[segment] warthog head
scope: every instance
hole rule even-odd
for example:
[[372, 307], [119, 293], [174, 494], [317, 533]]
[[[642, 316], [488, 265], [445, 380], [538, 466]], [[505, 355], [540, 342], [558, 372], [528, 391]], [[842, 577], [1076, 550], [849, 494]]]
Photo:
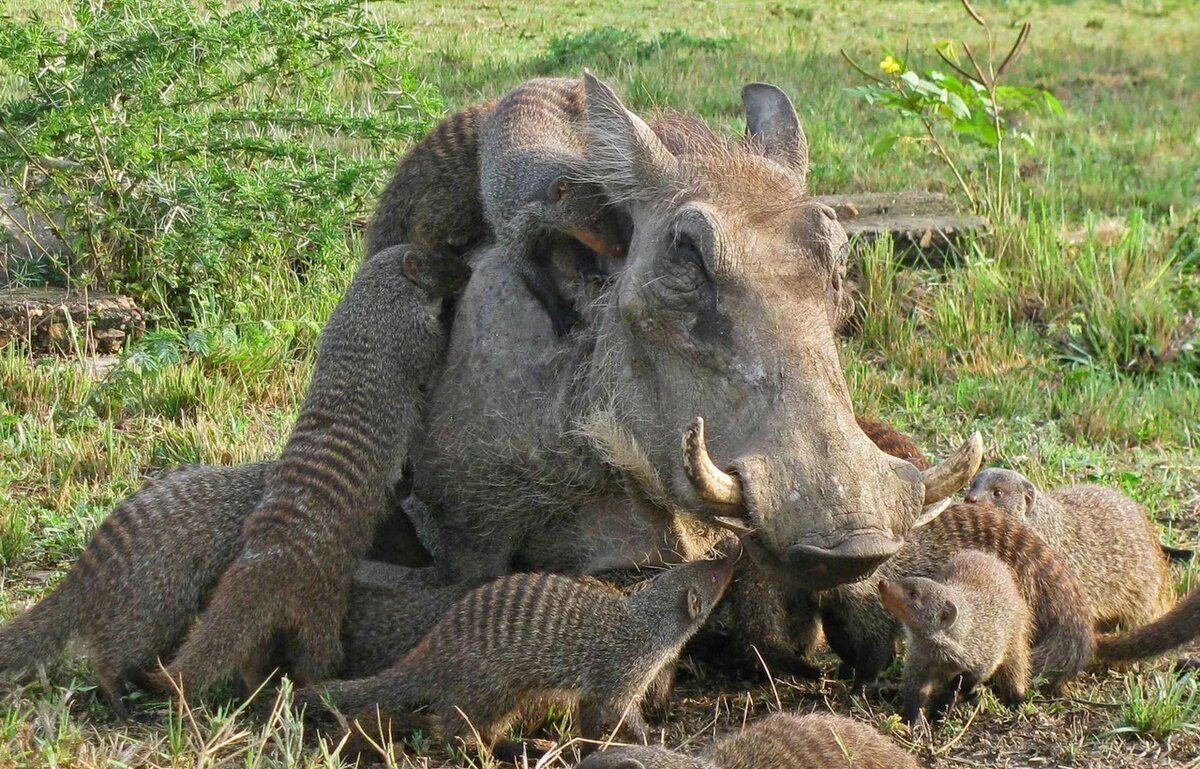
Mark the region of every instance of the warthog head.
[[[606, 391], [618, 418], [662, 480], [663, 491], [681, 508], [754, 531], [758, 549], [787, 573], [815, 588], [857, 579], [897, 551], [926, 502], [944, 493], [946, 466], [922, 473], [908, 463], [880, 452], [857, 426], [834, 335], [834, 321], [842, 307], [847, 238], [833, 210], [806, 195], [807, 144], [791, 101], [775, 86], [754, 83], [743, 90], [747, 121], [746, 144], [731, 144], [687, 123], [654, 130], [626, 109], [609, 87], [586, 73], [589, 177], [627, 209], [634, 225], [628, 255], [599, 326], [595, 390]], [[959, 488], [974, 468], [953, 471]]]

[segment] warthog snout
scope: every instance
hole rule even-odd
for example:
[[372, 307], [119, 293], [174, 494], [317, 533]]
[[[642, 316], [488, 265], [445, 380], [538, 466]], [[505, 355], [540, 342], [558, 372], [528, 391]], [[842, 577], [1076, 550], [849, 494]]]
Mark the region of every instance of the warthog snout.
[[892, 539], [875, 532], [866, 532], [848, 537], [831, 547], [809, 544], [795, 544], [788, 549], [784, 559], [784, 564], [793, 578], [811, 588], [818, 590], [857, 580], [870, 573], [899, 550], [904, 544], [904, 539]]
[[[908, 462], [882, 454], [868, 443], [859, 467], [872, 469], [871, 482], [863, 481], [868, 472], [854, 479], [859, 482], [850, 495], [840, 483], [820, 489], [806, 500], [794, 492], [783, 500], [762, 492], [786, 487], [777, 481], [784, 467], [777, 456], [761, 454], [740, 457], [724, 467], [715, 462], [709, 452], [703, 418], [696, 418], [683, 433], [681, 442], [684, 476], [712, 521], [740, 535], [750, 534], [763, 546], [755, 548], [756, 554], [810, 589], [822, 589], [865, 577], [902, 547], [908, 530], [934, 519], [944, 506], [944, 499], [962, 486], [975, 470], [981, 460], [982, 441], [976, 432], [942, 463], [922, 472]], [[808, 532], [796, 538], [797, 528], [785, 525], [788, 520], [806, 520]], [[792, 476], [792, 489], [806, 489], [804, 472]]]

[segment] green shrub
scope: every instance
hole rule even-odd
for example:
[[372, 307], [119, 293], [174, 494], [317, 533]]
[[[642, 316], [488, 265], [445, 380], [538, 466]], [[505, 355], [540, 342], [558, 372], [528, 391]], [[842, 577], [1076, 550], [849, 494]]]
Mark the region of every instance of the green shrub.
[[178, 0], [77, 0], [68, 20], [0, 18], [0, 66], [12, 87], [0, 105], [0, 183], [18, 190], [25, 207], [55, 216], [71, 250], [70, 260], [53, 264], [57, 280], [132, 293], [158, 318], [173, 313], [183, 320], [229, 318], [257, 300], [273, 273], [287, 269], [302, 276], [312, 266], [349, 258], [348, 225], [369, 206], [379, 180], [409, 138], [423, 130], [442, 106], [436, 91], [418, 79], [407, 64], [405, 39], [396, 26], [373, 17], [358, 0], [261, 0], [226, 11], [221, 4]]

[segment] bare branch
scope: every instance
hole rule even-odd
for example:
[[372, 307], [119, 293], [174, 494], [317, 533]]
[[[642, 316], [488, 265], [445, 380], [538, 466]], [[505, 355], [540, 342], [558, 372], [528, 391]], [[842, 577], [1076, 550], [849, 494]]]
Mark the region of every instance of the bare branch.
[[986, 87], [991, 87], [992, 83], [984, 72], [976, 59], [970, 46], [963, 40], [962, 45], [965, 52], [975, 69], [977, 74], [975, 80]]
[[937, 52], [944, 62], [961, 76], [970, 81], [976, 81], [976, 76], [969, 73], [963, 69], [950, 59], [943, 50], [939, 49]]
[[1027, 21], [1022, 26], [1022, 28], [1013, 46], [997, 71], [997, 78], [1003, 74], [1009, 65], [1019, 57], [1029, 37], [1032, 27], [1031, 22]]
[[976, 11], [968, 0], [961, 0], [961, 2], [968, 14], [982, 27], [987, 28], [988, 25], [981, 15]]

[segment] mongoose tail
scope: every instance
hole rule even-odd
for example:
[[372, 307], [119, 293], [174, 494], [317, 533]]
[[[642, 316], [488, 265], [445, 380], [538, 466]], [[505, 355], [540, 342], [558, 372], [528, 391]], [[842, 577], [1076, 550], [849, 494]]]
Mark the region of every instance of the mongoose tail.
[[74, 596], [78, 594], [77, 573], [74, 568], [57, 588], [47, 597], [5, 625], [0, 628], [0, 669], [7, 677], [18, 678], [62, 653], [72, 634], [74, 623], [72, 617], [75, 607]]
[[1157, 657], [1200, 637], [1200, 588], [1192, 591], [1165, 614], [1153, 622], [1127, 632], [1098, 636], [1095, 656], [1106, 662], [1122, 662]]

